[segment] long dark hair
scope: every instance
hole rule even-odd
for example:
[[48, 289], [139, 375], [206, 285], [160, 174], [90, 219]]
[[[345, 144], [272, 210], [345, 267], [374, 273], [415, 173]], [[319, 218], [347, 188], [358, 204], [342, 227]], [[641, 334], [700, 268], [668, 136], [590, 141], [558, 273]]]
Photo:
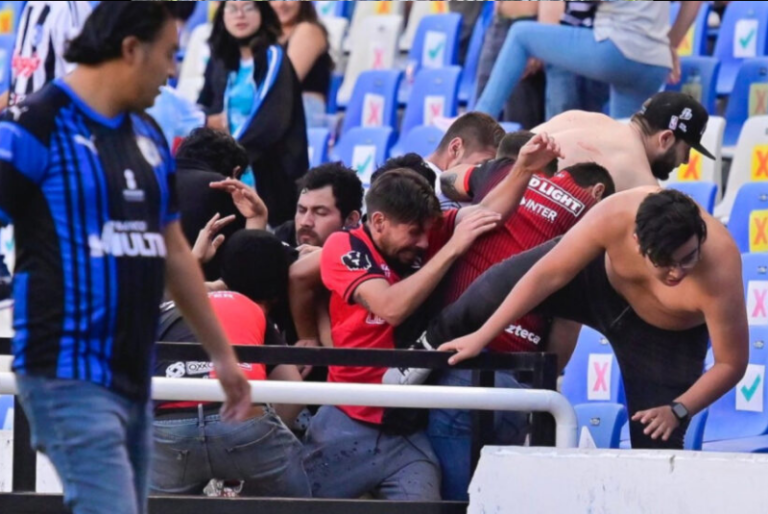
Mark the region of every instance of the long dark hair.
[[[277, 44], [282, 33], [282, 29], [277, 15], [268, 2], [255, 0], [254, 4], [258, 9], [261, 15], [261, 26], [248, 43], [252, 51], [256, 70], [259, 75], [256, 79], [261, 83], [267, 70], [267, 52], [269, 47]], [[224, 21], [224, 11], [228, 2], [222, 1], [215, 15], [210, 43], [212, 55], [222, 61], [228, 70], [235, 71], [239, 68], [241, 57], [240, 50], [241, 42], [227, 31]]]

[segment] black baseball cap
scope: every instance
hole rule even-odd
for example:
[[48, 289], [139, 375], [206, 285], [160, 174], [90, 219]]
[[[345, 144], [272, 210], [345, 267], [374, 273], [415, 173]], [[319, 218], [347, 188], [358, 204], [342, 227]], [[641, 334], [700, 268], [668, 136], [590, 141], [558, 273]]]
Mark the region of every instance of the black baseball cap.
[[638, 114], [648, 121], [651, 127], [660, 130], [671, 130], [677, 139], [684, 141], [690, 145], [693, 149], [711, 159], [715, 159], [712, 153], [702, 146], [701, 139], [706, 129], [709, 116], [705, 108], [691, 96], [684, 93], [668, 91], [659, 93], [647, 100]]

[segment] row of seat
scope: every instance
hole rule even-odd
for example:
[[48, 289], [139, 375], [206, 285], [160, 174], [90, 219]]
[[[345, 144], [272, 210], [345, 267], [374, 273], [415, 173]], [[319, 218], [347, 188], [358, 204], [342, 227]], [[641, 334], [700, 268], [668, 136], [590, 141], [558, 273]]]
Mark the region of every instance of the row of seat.
[[[768, 452], [768, 412], [766, 403], [765, 372], [768, 359], [768, 254], [764, 253], [743, 254], [743, 277], [750, 325], [749, 342], [750, 348], [749, 365], [746, 373], [737, 386], [692, 420], [684, 446], [688, 449], [702, 449], [706, 451]], [[601, 334], [585, 326], [580, 335], [576, 349], [565, 371], [561, 391], [576, 407], [583, 439], [597, 447], [616, 448], [629, 446], [625, 395], [621, 378], [621, 372], [608, 340]], [[706, 370], [713, 365], [714, 359], [711, 349], [707, 357]]]

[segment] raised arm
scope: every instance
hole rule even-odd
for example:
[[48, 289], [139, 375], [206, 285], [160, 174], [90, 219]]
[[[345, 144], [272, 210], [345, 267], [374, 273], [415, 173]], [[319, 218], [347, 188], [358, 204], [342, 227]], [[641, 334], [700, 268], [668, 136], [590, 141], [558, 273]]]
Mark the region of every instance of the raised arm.
[[458, 202], [470, 202], [473, 198], [469, 185], [469, 178], [476, 167], [473, 165], [458, 165], [440, 174], [439, 178], [442, 193], [449, 199]]
[[497, 213], [505, 220], [514, 213], [521, 202], [533, 174], [542, 170], [555, 159], [564, 158], [556, 141], [546, 133], [539, 133], [521, 148], [516, 162], [512, 169], [507, 175], [492, 191], [488, 193], [479, 205]]
[[454, 351], [459, 352], [449, 360], [454, 364], [475, 356], [512, 323], [530, 312], [551, 295], [569, 283], [576, 275], [605, 250], [607, 241], [617, 237], [621, 237], [619, 228], [615, 220], [617, 208], [622, 201], [621, 195], [617, 195], [594, 208], [545, 256], [518, 282], [498, 309], [477, 332], [442, 345], [439, 349], [443, 351]]
[[392, 326], [399, 326], [423, 304], [448, 271], [457, 258], [465, 253], [476, 239], [494, 229], [498, 226], [499, 218], [498, 214], [482, 210], [475, 210], [458, 224], [451, 239], [431, 260], [416, 273], [396, 284], [392, 285], [383, 279], [371, 280], [360, 284], [355, 291], [353, 297], [354, 301]]

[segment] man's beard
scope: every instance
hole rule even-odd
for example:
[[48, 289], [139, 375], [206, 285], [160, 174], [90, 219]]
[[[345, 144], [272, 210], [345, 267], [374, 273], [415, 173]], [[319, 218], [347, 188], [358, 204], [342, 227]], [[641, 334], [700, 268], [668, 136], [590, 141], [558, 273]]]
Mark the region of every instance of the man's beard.
[[651, 163], [651, 170], [654, 177], [660, 180], [664, 181], [668, 180], [671, 174], [676, 167], [676, 158], [675, 149], [674, 147], [658, 158]]

